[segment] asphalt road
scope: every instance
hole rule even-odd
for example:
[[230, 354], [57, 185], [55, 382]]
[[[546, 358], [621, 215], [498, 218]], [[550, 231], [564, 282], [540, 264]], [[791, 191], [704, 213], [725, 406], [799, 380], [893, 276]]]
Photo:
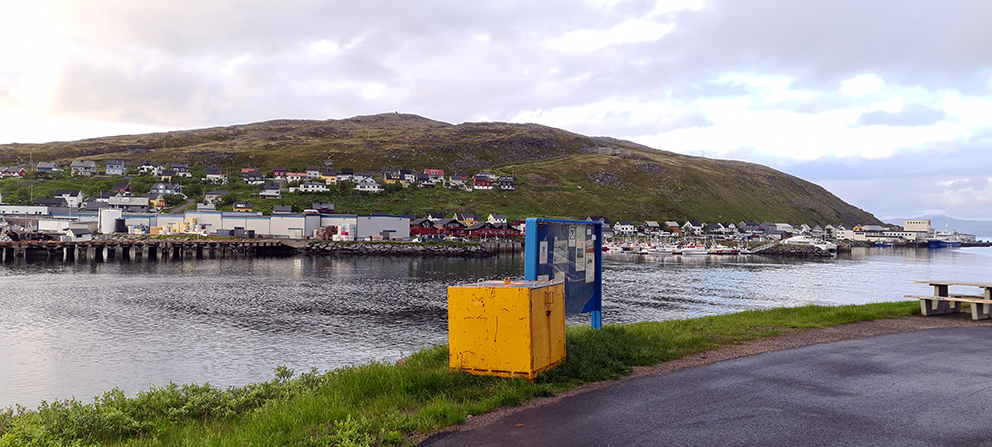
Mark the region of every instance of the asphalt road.
[[823, 344], [745, 357], [700, 367], [617, 382], [612, 386], [568, 397], [546, 405], [517, 412], [482, 427], [436, 435], [423, 442], [423, 446], [763, 446], [992, 446], [992, 326], [914, 331], [865, 339]]

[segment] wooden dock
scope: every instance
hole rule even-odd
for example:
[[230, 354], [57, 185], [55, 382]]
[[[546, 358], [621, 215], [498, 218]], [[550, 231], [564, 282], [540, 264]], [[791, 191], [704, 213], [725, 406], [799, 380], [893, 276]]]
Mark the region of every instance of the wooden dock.
[[97, 262], [142, 260], [153, 261], [161, 261], [191, 259], [216, 259], [273, 255], [285, 254], [294, 250], [279, 241], [267, 240], [167, 240], [125, 240], [63, 241], [12, 241], [0, 242], [0, 263], [12, 263], [18, 260], [64, 262], [68, 261], [89, 260]]

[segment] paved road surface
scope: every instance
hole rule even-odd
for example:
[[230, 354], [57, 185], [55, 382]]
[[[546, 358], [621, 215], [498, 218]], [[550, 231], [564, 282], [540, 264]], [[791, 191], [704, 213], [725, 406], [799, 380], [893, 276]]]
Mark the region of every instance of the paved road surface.
[[815, 345], [731, 360], [698, 368], [622, 381], [609, 387], [572, 396], [550, 404], [514, 413], [490, 424], [470, 430], [439, 434], [423, 442], [424, 446], [739, 446], [816, 446], [820, 445], [923, 446], [992, 446], [992, 326], [914, 331], [859, 340]]

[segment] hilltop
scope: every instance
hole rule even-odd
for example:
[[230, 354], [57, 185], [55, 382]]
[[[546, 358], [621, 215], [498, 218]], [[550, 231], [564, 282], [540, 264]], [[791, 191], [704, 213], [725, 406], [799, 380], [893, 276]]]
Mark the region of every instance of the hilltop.
[[427, 168], [473, 172], [484, 170], [516, 178], [518, 191], [404, 191], [363, 198], [348, 198], [347, 208], [355, 212], [382, 211], [391, 213], [458, 212], [503, 213], [513, 218], [532, 216], [580, 218], [590, 215], [602, 215], [615, 220], [695, 220], [711, 222], [766, 221], [817, 224], [880, 224], [874, 216], [841, 200], [822, 187], [765, 166], [743, 162], [682, 155], [608, 137], [591, 137], [536, 124], [487, 123], [449, 124], [410, 114], [389, 113], [336, 120], [279, 120], [232, 126], [149, 134], [97, 138], [70, 142], [0, 145], [0, 167], [50, 161], [66, 167], [73, 160], [92, 160], [101, 164], [109, 159], [126, 159], [131, 167], [146, 160], [162, 163], [179, 162], [231, 169], [234, 175], [247, 165], [267, 169], [280, 165], [298, 171], [311, 164], [326, 169], [352, 168], [360, 172], [384, 173], [401, 167], [421, 171]]

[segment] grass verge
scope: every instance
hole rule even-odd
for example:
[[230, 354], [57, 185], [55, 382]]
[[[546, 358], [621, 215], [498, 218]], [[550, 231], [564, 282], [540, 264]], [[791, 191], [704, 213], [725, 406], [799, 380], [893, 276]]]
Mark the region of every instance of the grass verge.
[[434, 432], [464, 421], [467, 417], [594, 382], [619, 378], [630, 373], [633, 366], [646, 366], [727, 345], [779, 334], [786, 330], [817, 328], [853, 322], [909, 316], [920, 312], [917, 301], [834, 307], [812, 306], [755, 311], [695, 319], [607, 326], [598, 332], [582, 326], [567, 329], [567, 363], [541, 376], [534, 384], [524, 380], [473, 376], [447, 370], [448, 353], [446, 345], [423, 349], [401, 364], [378, 362], [320, 373], [315, 370], [299, 375], [280, 367], [271, 381], [239, 388], [219, 389], [206, 384], [154, 388], [129, 399], [119, 390], [112, 390], [87, 405], [74, 400], [41, 404], [35, 411], [19, 407], [0, 411], [0, 447], [63, 445], [182, 446], [298, 445], [303, 446], [408, 445]]

